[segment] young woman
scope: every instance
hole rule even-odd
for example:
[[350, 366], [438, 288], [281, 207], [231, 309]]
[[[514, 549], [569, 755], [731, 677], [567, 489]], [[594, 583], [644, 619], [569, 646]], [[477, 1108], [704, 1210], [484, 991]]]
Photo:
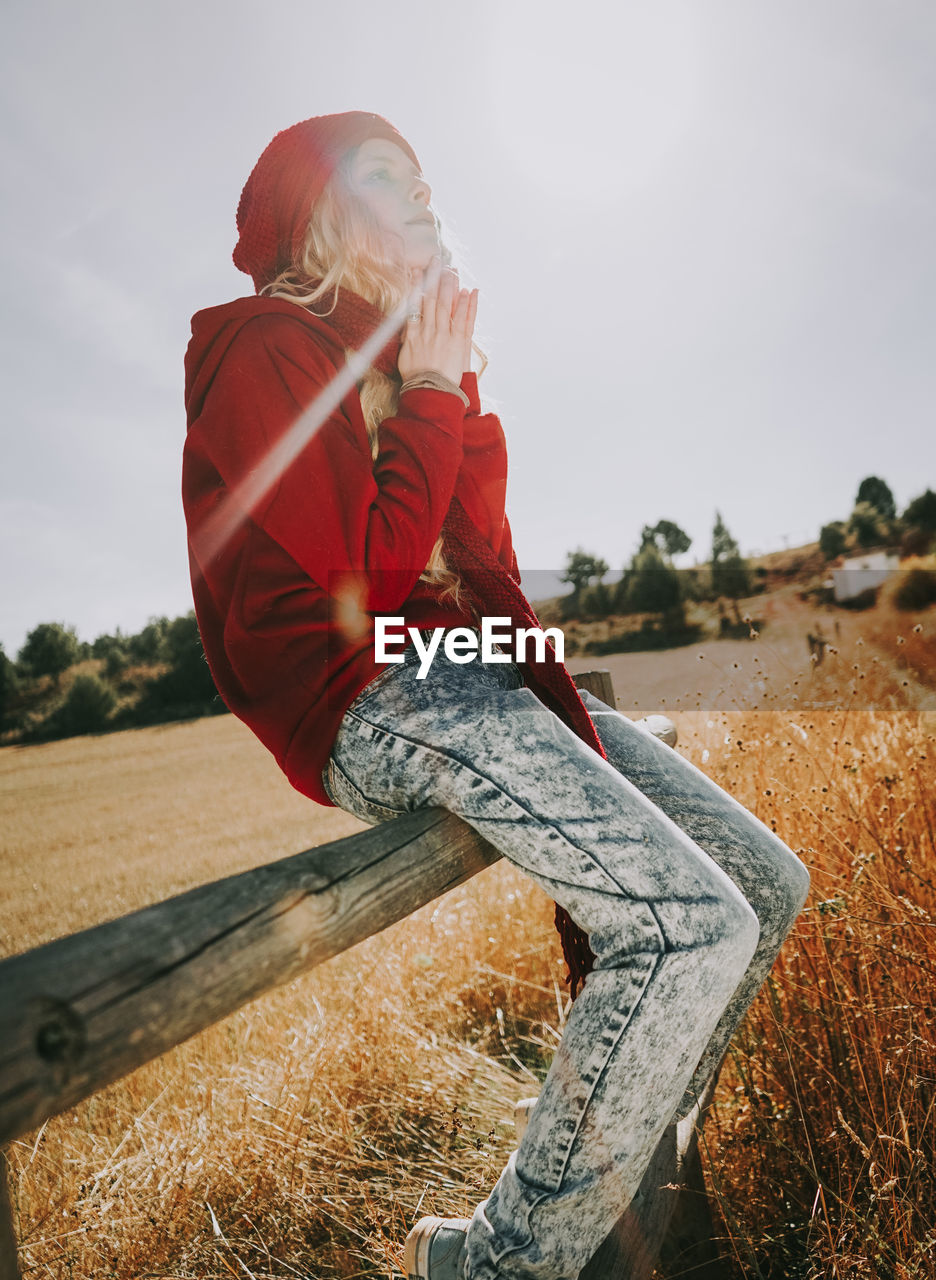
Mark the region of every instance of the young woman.
[[[187, 437], [183, 482], [196, 610], [206, 653], [222, 698], [268, 746], [295, 787], [322, 804], [336, 804], [371, 824], [422, 806], [440, 805], [460, 815], [554, 898], [575, 998], [563, 1038], [519, 1147], [471, 1219], [424, 1219], [411, 1231], [406, 1250], [408, 1273], [423, 1280], [557, 1279], [577, 1276], [633, 1195], [666, 1125], [691, 1106], [756, 993], [807, 895], [807, 871], [781, 841], [692, 765], [589, 693], [580, 696], [550, 647], [523, 657], [504, 644], [465, 662], [488, 617], [536, 627], [536, 618], [522, 593], [505, 509], [506, 451], [499, 420], [482, 412], [470, 363], [477, 294], [458, 288], [415, 153], [393, 127], [375, 114], [351, 112], [306, 120], [277, 135], [261, 156], [240, 197], [235, 263], [252, 276], [258, 294], [196, 314], [186, 362]], [[379, 652], [377, 629], [390, 617], [405, 644]], [[457, 628], [463, 644], [423, 660], [431, 641]]]

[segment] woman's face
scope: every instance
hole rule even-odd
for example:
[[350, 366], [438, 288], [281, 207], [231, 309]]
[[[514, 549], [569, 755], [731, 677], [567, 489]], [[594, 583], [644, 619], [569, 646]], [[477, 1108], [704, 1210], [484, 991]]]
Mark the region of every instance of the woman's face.
[[407, 268], [418, 269], [427, 267], [431, 259], [441, 251], [437, 222], [429, 206], [431, 190], [405, 152], [395, 144], [387, 140], [374, 137], [359, 145], [351, 163], [349, 177], [351, 188], [367, 207], [386, 236], [393, 241], [390, 251], [398, 251], [401, 240]]

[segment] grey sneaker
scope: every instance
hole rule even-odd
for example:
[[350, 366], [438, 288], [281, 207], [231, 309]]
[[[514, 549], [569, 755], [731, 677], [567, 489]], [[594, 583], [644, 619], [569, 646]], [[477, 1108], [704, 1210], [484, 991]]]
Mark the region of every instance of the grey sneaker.
[[423, 1217], [408, 1234], [405, 1242], [404, 1263], [408, 1280], [464, 1280], [467, 1253], [465, 1242], [470, 1219], [464, 1218]]

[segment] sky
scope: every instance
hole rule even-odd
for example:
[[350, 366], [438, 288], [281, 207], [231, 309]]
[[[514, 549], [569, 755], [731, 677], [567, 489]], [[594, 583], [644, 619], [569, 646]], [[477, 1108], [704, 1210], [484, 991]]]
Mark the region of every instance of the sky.
[[388, 117], [413, 145], [480, 304], [476, 336], [490, 358], [480, 391], [504, 422], [509, 452], [508, 512], [523, 576], [561, 568], [577, 546], [621, 569], [635, 551], [643, 525], [674, 519], [694, 541], [682, 564], [707, 558], [716, 508], [746, 553], [814, 540], [823, 522], [848, 517], [861, 478], [875, 473], [890, 484], [899, 508], [936, 481], [936, 8], [926, 0], [679, 0], [423, 2], [253, 0], [5, 0], [0, 58], [3, 454], [0, 463], [0, 641], [11, 656], [38, 622], [65, 621], [85, 640], [192, 607], [179, 483], [184, 424], [182, 364], [192, 312], [253, 292], [231, 261], [238, 194], [259, 154], [275, 132], [305, 117], [353, 108]]

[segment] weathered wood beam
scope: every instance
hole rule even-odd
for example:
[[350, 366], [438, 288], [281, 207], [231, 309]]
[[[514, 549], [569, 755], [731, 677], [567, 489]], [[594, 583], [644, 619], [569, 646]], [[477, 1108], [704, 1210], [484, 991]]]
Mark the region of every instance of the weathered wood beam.
[[[216, 882], [0, 962], [0, 1146], [215, 1023], [250, 1000], [391, 925], [499, 859], [501, 855], [466, 824], [439, 808], [407, 815], [373, 829]], [[602, 688], [614, 702], [607, 671], [582, 673], [576, 680], [583, 686]]]
[[0, 962], [0, 1146], [218, 1021], [268, 989], [288, 981], [403, 918], [497, 860], [502, 856], [459, 819], [436, 807], [406, 815], [363, 832], [208, 885]]

